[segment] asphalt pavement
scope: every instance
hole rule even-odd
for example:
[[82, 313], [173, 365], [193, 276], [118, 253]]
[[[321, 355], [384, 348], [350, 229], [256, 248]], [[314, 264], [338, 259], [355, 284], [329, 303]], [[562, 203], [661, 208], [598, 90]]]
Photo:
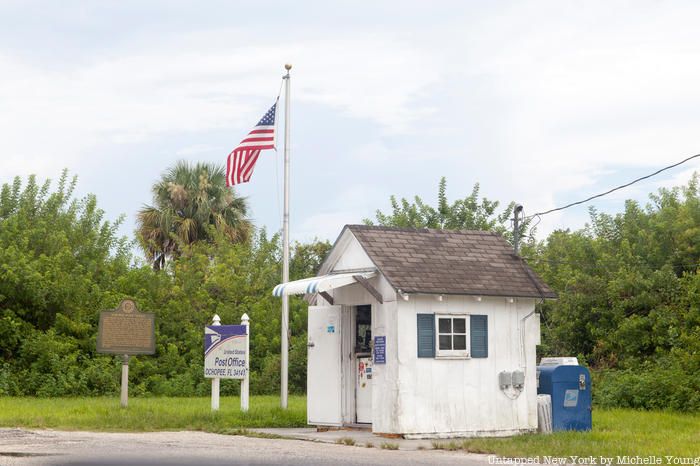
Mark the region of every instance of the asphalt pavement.
[[233, 465], [333, 465], [356, 465], [360, 466], [375, 465], [399, 466], [426, 465], [488, 465], [487, 456], [463, 453], [432, 450], [387, 450], [378, 448], [383, 439], [378, 439], [374, 448], [323, 443], [299, 440], [256, 438], [187, 431], [178, 432], [123, 433], [73, 432], [46, 430], [0, 429], [0, 466], [40, 465], [45, 466], [143, 466], [166, 465], [180, 466]]

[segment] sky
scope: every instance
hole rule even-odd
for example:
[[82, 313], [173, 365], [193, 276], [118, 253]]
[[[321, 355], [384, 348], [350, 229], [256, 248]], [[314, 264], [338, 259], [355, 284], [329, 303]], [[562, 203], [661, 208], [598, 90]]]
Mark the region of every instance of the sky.
[[[167, 167], [180, 160], [224, 163], [228, 154], [277, 99], [285, 63], [291, 63], [291, 234], [292, 240], [335, 239], [345, 224], [358, 223], [389, 207], [389, 195], [436, 200], [439, 179], [446, 175], [449, 199], [467, 197], [475, 183], [480, 183], [481, 195], [506, 205], [512, 200], [524, 205], [526, 216], [585, 198], [700, 152], [700, 3], [677, 1], [444, 1], [150, 2], [146, 1], [48, 2], [0, 1], [0, 183], [31, 174], [56, 180], [64, 167], [79, 177], [78, 194], [95, 193], [109, 220], [125, 214], [120, 233], [133, 238], [136, 212], [151, 201], [150, 189]], [[248, 199], [254, 224], [275, 232], [282, 227], [282, 149], [262, 153], [251, 181], [236, 190]], [[684, 183], [700, 165], [695, 161], [591, 203], [602, 212], [619, 212], [627, 198], [646, 203], [650, 192]], [[557, 228], [580, 229], [589, 218], [586, 205], [544, 216], [538, 227], [539, 240]]]

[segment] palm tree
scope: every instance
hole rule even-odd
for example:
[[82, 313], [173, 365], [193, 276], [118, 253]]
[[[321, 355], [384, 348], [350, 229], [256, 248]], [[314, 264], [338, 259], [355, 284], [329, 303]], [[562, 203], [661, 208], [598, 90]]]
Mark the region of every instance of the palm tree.
[[178, 257], [180, 244], [190, 244], [202, 240], [209, 240], [210, 225], [233, 241], [238, 242], [247, 240], [253, 227], [246, 217], [248, 211], [246, 199], [235, 195], [233, 189], [226, 186], [224, 168], [218, 165], [206, 163], [189, 164], [185, 161], [178, 161], [175, 166], [167, 170], [152, 188], [154, 205], [144, 205], [137, 215], [137, 235], [140, 245], [156, 271], [163, 268], [167, 258]]

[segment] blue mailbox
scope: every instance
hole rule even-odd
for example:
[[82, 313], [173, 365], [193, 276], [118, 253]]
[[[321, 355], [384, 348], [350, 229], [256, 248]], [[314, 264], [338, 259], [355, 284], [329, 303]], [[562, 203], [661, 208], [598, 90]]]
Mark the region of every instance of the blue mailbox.
[[577, 365], [539, 365], [538, 370], [538, 394], [547, 394], [551, 396], [552, 412], [552, 427], [554, 431], [563, 430], [576, 430], [583, 431], [592, 429], [591, 398], [591, 383], [590, 374], [587, 368]]

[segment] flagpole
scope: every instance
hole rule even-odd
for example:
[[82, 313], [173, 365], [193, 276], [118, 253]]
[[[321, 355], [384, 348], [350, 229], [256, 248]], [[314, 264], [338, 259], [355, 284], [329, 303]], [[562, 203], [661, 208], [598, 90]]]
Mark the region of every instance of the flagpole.
[[[283, 79], [285, 79], [285, 112], [284, 157], [284, 202], [283, 225], [283, 259], [282, 282], [286, 284], [289, 280], [289, 189], [290, 171], [289, 169], [290, 161], [290, 76], [291, 64], [285, 64], [285, 68], [287, 72]], [[282, 295], [281, 339], [281, 409], [287, 409], [288, 403], [288, 364], [289, 310], [288, 295]]]

